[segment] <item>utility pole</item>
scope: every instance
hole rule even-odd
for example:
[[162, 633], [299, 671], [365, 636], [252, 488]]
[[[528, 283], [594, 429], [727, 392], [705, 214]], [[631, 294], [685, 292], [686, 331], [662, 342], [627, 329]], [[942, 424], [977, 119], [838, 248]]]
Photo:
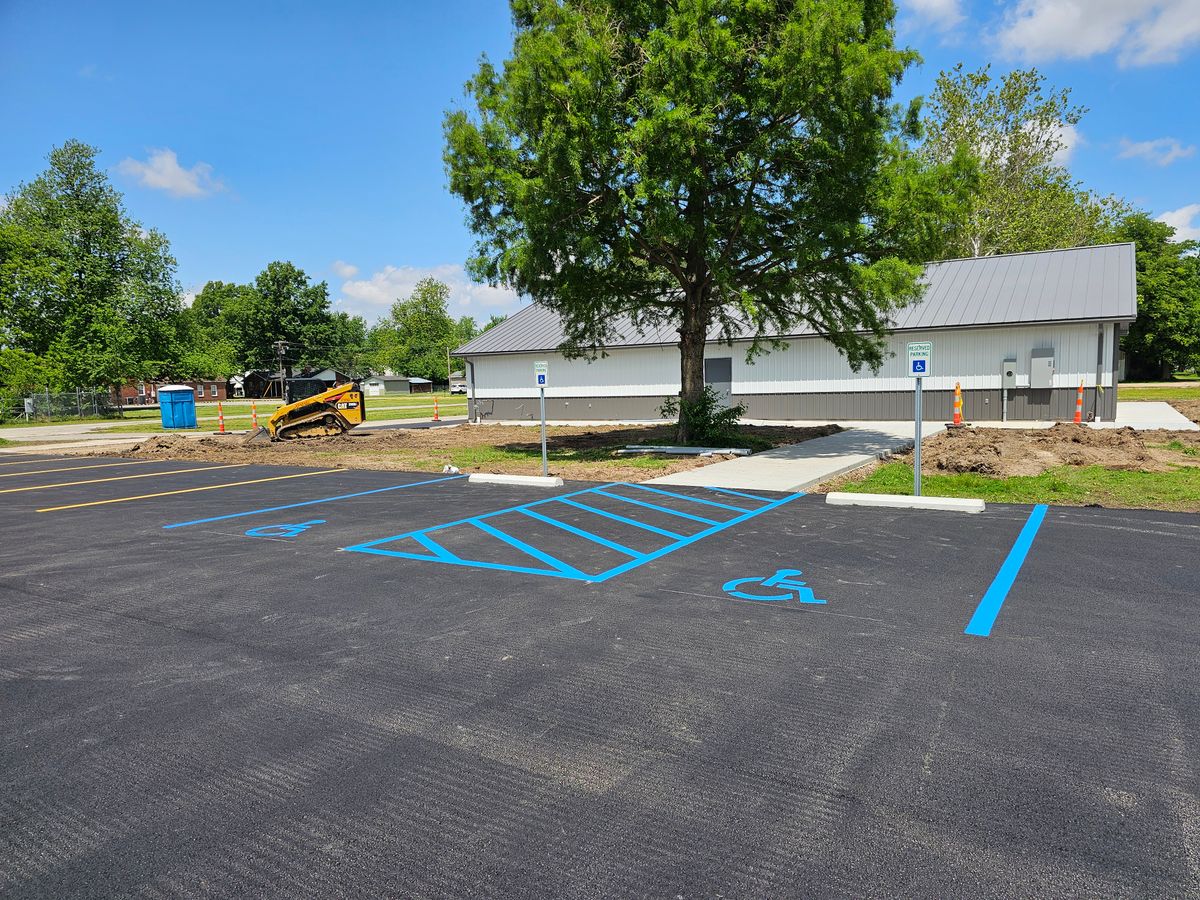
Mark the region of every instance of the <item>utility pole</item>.
[[274, 342], [274, 348], [276, 352], [279, 377], [279, 396], [281, 403], [286, 403], [285, 386], [284, 361], [285, 352], [289, 345], [286, 341], [279, 340]]

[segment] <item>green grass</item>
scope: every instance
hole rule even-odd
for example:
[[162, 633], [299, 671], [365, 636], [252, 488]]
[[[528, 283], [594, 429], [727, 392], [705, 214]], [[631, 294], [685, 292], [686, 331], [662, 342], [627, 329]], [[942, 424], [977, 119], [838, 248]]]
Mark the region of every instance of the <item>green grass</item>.
[[13, 446], [17, 444], [18, 442], [7, 440], [0, 438], [0, 447]]
[[[618, 462], [622, 465], [653, 470], [667, 467], [673, 462], [673, 458], [636, 456], [628, 457], [614, 457], [613, 452], [617, 447], [574, 450], [549, 447], [547, 455], [548, 462], [552, 467], [556, 463], [609, 463]], [[474, 468], [513, 462], [541, 461], [540, 446], [525, 449], [509, 447], [498, 447], [482, 444], [451, 451], [451, 462], [461, 468]]]
[[1165, 384], [1161, 386], [1135, 387], [1120, 386], [1118, 390], [1118, 397], [1120, 401], [1145, 401], [1200, 400], [1200, 387], [1193, 386]]
[[[1200, 468], [1181, 467], [1166, 473], [1133, 472], [1107, 469], [1101, 466], [1055, 468], [1040, 475], [997, 478], [972, 473], [949, 475], [925, 475], [922, 480], [923, 494], [930, 496], [979, 498], [996, 503], [1083, 505], [1093, 503], [1111, 507], [1172, 509], [1200, 511]], [[912, 494], [913, 474], [911, 464], [889, 463], [881, 466], [860, 481], [850, 483], [839, 489], [846, 491], [891, 494]]]

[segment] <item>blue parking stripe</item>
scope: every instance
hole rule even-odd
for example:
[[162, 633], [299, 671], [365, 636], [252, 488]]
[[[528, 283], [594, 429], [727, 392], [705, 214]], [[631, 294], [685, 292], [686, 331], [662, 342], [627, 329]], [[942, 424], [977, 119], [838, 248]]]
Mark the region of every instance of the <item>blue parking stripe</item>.
[[684, 536], [667, 530], [614, 513], [571, 500], [572, 499], [558, 498], [565, 504], [644, 530], [659, 534], [674, 541], [683, 540]]
[[547, 553], [540, 550], [488, 524], [481, 517], [469, 520], [473, 525], [526, 554], [545, 563], [554, 569], [568, 575], [579, 578], [586, 578], [585, 573]]
[[684, 539], [674, 545], [669, 545], [647, 555], [639, 560], [633, 560], [602, 573], [592, 580], [598, 583], [606, 581], [641, 565], [679, 550], [707, 537], [720, 532], [804, 496], [803, 491], [793, 494], [789, 494], [758, 509], [747, 512], [727, 522], [716, 524], [710, 528]]
[[678, 511], [647, 502], [626, 497], [603, 490], [596, 490], [595, 493], [621, 501], [654, 510], [677, 517], [683, 518], [709, 525], [722, 524], [717, 521]]
[[707, 489], [726, 494], [743, 497], [765, 503], [773, 502], [773, 498], [766, 498], [736, 490], [718, 487], [710, 487]]
[[580, 536], [591, 542], [604, 546], [631, 557], [638, 558], [644, 554], [592, 533], [565, 523], [529, 509], [522, 509], [521, 513], [532, 518], [536, 519], [573, 534]]
[[1002, 606], [1019, 573], [1047, 512], [1047, 505], [1039, 504], [1034, 507], [1001, 568], [977, 607], [964, 633], [984, 637], [989, 635]]
[[381, 488], [277, 506], [165, 525], [163, 529], [172, 529], [220, 521], [264, 513], [275, 512], [318, 504], [354, 498], [391, 491], [445, 482], [465, 478], [465, 475], [454, 475], [428, 480], [408, 483]]
[[643, 484], [632, 484], [629, 486], [642, 490], [656, 493], [662, 495], [692, 502], [711, 506], [740, 513], [748, 511], [743, 507], [739, 507], [727, 504], [654, 488]]
[[456, 557], [436, 558], [417, 554], [383, 549], [370, 544], [362, 544], [342, 548], [347, 552], [357, 552], [383, 556], [428, 562], [432, 561], [444, 564], [470, 568], [479, 568], [498, 571], [512, 572], [560, 578], [576, 581], [587, 580], [586, 576], [559, 571], [460, 559]]

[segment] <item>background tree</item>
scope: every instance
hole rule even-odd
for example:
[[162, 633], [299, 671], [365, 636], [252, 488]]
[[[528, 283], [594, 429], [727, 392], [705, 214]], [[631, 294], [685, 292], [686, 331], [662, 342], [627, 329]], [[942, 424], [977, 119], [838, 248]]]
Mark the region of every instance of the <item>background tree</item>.
[[995, 83], [987, 67], [975, 72], [965, 72], [961, 64], [950, 72], [942, 72], [925, 108], [923, 154], [932, 164], [945, 163], [964, 152], [978, 160], [978, 183], [960, 219], [949, 229], [944, 256], [962, 257], [1090, 245], [1110, 241], [1118, 218], [1129, 210], [1113, 197], [1098, 197], [1082, 188], [1058, 160], [1068, 136], [1087, 110], [1071, 103], [1069, 90], [1050, 90], [1037, 69], [1014, 70]]
[[447, 351], [457, 346], [456, 336], [463, 323], [455, 323], [448, 313], [449, 286], [435, 279], [425, 278], [418, 282], [409, 298], [394, 303], [388, 316], [372, 330], [370, 342], [375, 366], [381, 370], [389, 370], [399, 374], [426, 378], [432, 381], [448, 380]]
[[[448, 112], [444, 125], [450, 189], [465, 201], [478, 245], [469, 266], [477, 277], [506, 284], [558, 312], [565, 328], [564, 353], [584, 355], [600, 351], [623, 316], [637, 326], [673, 324], [680, 335], [682, 407], [702, 399], [705, 341], [714, 329], [727, 340], [747, 328], [755, 337], [752, 353], [770, 344], [772, 335], [809, 325], [840, 349], [853, 367], [880, 365], [890, 311], [918, 297], [919, 261], [934, 252], [926, 211], [954, 195], [954, 182], [922, 173], [896, 137], [897, 115], [889, 103], [892, 90], [917, 55], [892, 44], [893, 5], [885, 0], [804, 0], [633, 2], [626, 0], [512, 0], [515, 35], [511, 57], [499, 71], [485, 59], [467, 89], [475, 110]], [[679, 440], [690, 438], [681, 414]]]
[[175, 263], [164, 235], [144, 228], [125, 213], [120, 197], [96, 165], [97, 149], [75, 140], [51, 151], [48, 170], [31, 182], [9, 194], [0, 217], [0, 336], [5, 350], [23, 353], [20, 370], [27, 374], [36, 369], [56, 388], [93, 387], [156, 377], [174, 368], [181, 354], [179, 289], [174, 277]]
[[1123, 342], [1130, 374], [1136, 377], [1169, 378], [1174, 371], [1200, 365], [1200, 254], [1200, 241], [1174, 241], [1175, 229], [1142, 213], [1127, 216], [1117, 231], [1117, 239], [1135, 242], [1138, 291], [1138, 314]]
[[272, 262], [257, 276], [252, 286], [215, 281], [207, 283], [192, 303], [191, 318], [195, 343], [189, 361], [194, 365], [210, 364], [224, 371], [210, 373], [219, 376], [246, 369], [274, 369], [278, 364], [273, 342], [283, 340], [292, 345], [286, 358], [288, 365], [349, 367], [348, 361], [361, 352], [367, 330], [363, 319], [332, 310], [326, 282], [311, 284], [305, 272], [289, 262]]
[[495, 327], [503, 322], [507, 319], [507, 315], [497, 314], [492, 314], [480, 330], [480, 333], [485, 332]]

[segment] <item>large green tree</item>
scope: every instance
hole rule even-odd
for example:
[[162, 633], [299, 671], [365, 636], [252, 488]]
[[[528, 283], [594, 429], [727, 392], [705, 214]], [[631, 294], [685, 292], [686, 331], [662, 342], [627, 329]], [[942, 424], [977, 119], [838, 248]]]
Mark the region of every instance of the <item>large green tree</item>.
[[253, 285], [210, 281], [193, 301], [191, 316], [196, 336], [193, 365], [203, 365], [205, 361], [229, 370], [210, 374], [229, 374], [237, 369], [274, 368], [277, 364], [275, 341], [284, 341], [290, 344], [284, 359], [291, 365], [344, 365], [364, 344], [366, 327], [362, 319], [332, 309], [325, 282], [311, 283], [305, 272], [289, 262], [271, 262], [256, 278]]
[[987, 67], [968, 73], [960, 64], [949, 72], [942, 72], [924, 109], [922, 154], [933, 164], [949, 162], [957, 154], [967, 153], [978, 161], [978, 180], [969, 202], [947, 233], [944, 256], [965, 257], [1090, 245], [1111, 240], [1118, 218], [1129, 210], [1116, 198], [1095, 196], [1074, 180], [1061, 160], [1069, 137], [1087, 110], [1071, 102], [1069, 90], [1051, 90], [1037, 69], [1013, 70], [996, 81]]
[[0, 215], [0, 348], [10, 357], [6, 368], [12, 372], [19, 353], [23, 380], [36, 370], [55, 388], [93, 387], [158, 376], [174, 369], [183, 349], [180, 327], [181, 304], [168, 242], [160, 232], [145, 229], [125, 212], [120, 198], [97, 165], [98, 150], [77, 141], [69, 141], [49, 154], [47, 171], [10, 194]]
[[401, 374], [426, 378], [435, 381], [446, 381], [449, 375], [447, 353], [461, 343], [467, 331], [474, 331], [474, 321], [469, 318], [456, 323], [448, 313], [449, 286], [433, 278], [425, 278], [418, 282], [409, 298], [395, 301], [387, 317], [380, 321], [371, 333], [369, 341], [375, 368], [386, 369]]
[[1134, 242], [1136, 247], [1138, 314], [1123, 342], [1130, 373], [1136, 377], [1169, 377], [1174, 370], [1200, 366], [1200, 241], [1174, 241], [1175, 229], [1142, 213], [1127, 216], [1116, 233], [1119, 239]]
[[[714, 332], [728, 339], [746, 331], [755, 336], [754, 351], [800, 326], [810, 326], [842, 351], [852, 366], [879, 366], [890, 312], [918, 296], [919, 261], [935, 253], [940, 233], [926, 213], [954, 193], [948, 171], [923, 172], [900, 144], [891, 93], [916, 54], [893, 45], [891, 0], [511, 0], [515, 34], [511, 56], [499, 70], [485, 59], [467, 88], [474, 109], [448, 112], [444, 125], [450, 189], [465, 201], [478, 246], [470, 267], [477, 277], [507, 284], [559, 313], [567, 336], [564, 352], [584, 355], [601, 351], [622, 315], [638, 326], [670, 324], [679, 330], [683, 405], [700, 402], [705, 344]], [[689, 438], [681, 415], [680, 440]]]

